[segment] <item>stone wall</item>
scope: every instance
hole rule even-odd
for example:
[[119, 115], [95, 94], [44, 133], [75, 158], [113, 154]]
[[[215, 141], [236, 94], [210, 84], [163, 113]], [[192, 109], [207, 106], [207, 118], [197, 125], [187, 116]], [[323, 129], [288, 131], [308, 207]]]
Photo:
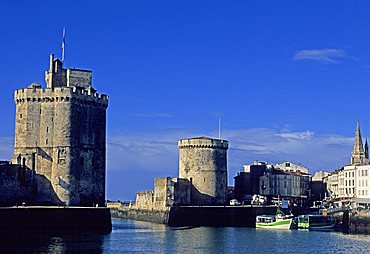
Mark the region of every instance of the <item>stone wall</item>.
[[0, 206], [10, 206], [21, 205], [24, 201], [26, 204], [30, 204], [34, 197], [36, 187], [34, 183], [34, 172], [19, 165], [14, 165], [4, 164], [0, 166]]
[[67, 69], [67, 74], [66, 72], [67, 81], [66, 79], [67, 85], [68, 86], [74, 86], [86, 88], [90, 88], [92, 84], [92, 73], [91, 71], [81, 70], [71, 69]]
[[138, 208], [146, 210], [152, 210], [154, 207], [154, 191], [152, 190], [145, 190], [136, 193], [136, 201], [135, 206]]
[[192, 204], [199, 204], [203, 205], [210, 204], [223, 204], [226, 202], [227, 188], [227, 157], [228, 141], [224, 140], [213, 139], [205, 137], [197, 138], [179, 140], [178, 144], [179, 150], [179, 177], [187, 179], [190, 181], [193, 187], [191, 200]]
[[113, 208], [111, 209], [111, 213], [112, 217], [127, 219], [142, 221], [153, 222], [155, 223], [168, 224], [170, 211], [170, 208], [162, 210], [149, 210], [133, 208], [123, 207], [118, 209]]
[[162, 178], [155, 178], [154, 185], [154, 190], [147, 190], [136, 193], [136, 199], [135, 208], [143, 210], [167, 210], [169, 207], [181, 205], [191, 205], [191, 186], [190, 182], [186, 179], [175, 178], [167, 177]]
[[113, 217], [136, 220], [167, 224], [174, 227], [199, 226], [212, 226], [255, 227], [255, 223], [256, 215], [269, 214], [275, 214], [277, 210], [275, 206], [227, 206], [201, 206], [197, 207], [191, 206], [181, 206], [179, 207], [171, 207], [161, 211], [155, 210], [146, 210], [134, 208], [124, 207], [117, 209], [111, 209], [111, 214]]
[[191, 186], [190, 182], [186, 179], [166, 177], [163, 178], [155, 178], [154, 187], [155, 185], [154, 194], [154, 203], [153, 208], [158, 210], [165, 209], [169, 207], [181, 205], [191, 205]]

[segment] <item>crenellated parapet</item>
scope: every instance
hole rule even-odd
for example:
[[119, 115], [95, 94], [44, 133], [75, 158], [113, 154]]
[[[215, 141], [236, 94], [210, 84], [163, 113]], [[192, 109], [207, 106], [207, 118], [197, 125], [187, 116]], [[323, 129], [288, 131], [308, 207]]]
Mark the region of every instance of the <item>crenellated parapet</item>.
[[24, 103], [28, 103], [35, 102], [33, 103], [63, 102], [75, 102], [83, 104], [87, 104], [106, 107], [108, 106], [109, 99], [108, 95], [104, 94], [99, 94], [93, 89], [84, 89], [77, 87], [65, 87], [47, 88], [43, 88], [40, 86], [36, 86], [35, 83], [26, 88], [19, 89], [15, 91], [14, 98], [16, 104]]
[[227, 150], [228, 148], [228, 142], [227, 140], [213, 139], [205, 137], [198, 137], [200, 138], [183, 139], [178, 141], [178, 145], [179, 149], [190, 148], [203, 148], [218, 149]]

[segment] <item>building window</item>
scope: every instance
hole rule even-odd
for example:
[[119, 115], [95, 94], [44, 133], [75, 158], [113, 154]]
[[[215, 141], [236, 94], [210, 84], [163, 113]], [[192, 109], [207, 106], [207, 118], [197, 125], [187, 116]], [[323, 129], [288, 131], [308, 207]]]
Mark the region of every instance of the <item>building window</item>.
[[48, 144], [48, 140], [47, 138], [45, 143], [46, 143], [47, 146]]
[[20, 114], [20, 119], [22, 119], [22, 114]]
[[355, 181], [353, 179], [352, 181], [352, 186], [356, 185], [355, 184]]
[[51, 122], [53, 122], [53, 116], [51, 119]]
[[40, 108], [40, 116], [42, 114], [42, 110]]
[[206, 181], [205, 177], [204, 179], [204, 183]]
[[46, 130], [47, 134], [49, 132], [49, 128], [47, 126]]

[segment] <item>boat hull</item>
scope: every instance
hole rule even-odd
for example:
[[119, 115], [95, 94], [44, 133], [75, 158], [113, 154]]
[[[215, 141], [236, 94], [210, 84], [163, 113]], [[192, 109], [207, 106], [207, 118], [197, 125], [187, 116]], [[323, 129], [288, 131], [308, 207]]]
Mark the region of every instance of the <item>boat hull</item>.
[[292, 223], [292, 219], [285, 219], [287, 220], [276, 221], [278, 222], [266, 223], [256, 223], [256, 228], [276, 229], [290, 229]]
[[335, 228], [336, 224], [332, 216], [314, 215], [300, 215], [298, 218], [298, 229], [319, 230], [331, 230]]
[[331, 224], [323, 225], [309, 225], [301, 226], [303, 225], [298, 225], [298, 229], [302, 229], [315, 230], [331, 230], [335, 228], [335, 223]]

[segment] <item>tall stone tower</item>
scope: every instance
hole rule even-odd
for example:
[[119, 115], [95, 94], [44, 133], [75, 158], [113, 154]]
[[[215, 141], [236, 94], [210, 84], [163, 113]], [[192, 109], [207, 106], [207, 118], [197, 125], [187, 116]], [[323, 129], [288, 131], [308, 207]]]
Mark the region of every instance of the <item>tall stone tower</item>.
[[63, 69], [62, 62], [50, 55], [50, 66], [45, 75], [47, 86], [44, 90], [40, 84], [34, 83], [27, 88], [16, 90], [14, 98], [16, 106], [16, 121], [15, 144], [12, 162], [22, 164], [34, 170], [37, 174], [37, 201], [41, 203], [91, 206], [95, 204], [104, 205], [105, 199], [106, 124], [106, 111], [108, 104], [108, 95], [98, 95], [92, 85], [92, 72], [87, 70]]
[[356, 132], [355, 136], [354, 147], [352, 153], [351, 160], [351, 164], [360, 165], [364, 164], [366, 160], [365, 155], [364, 147], [363, 146], [361, 132], [360, 128], [360, 124], [361, 123], [357, 122]]
[[179, 153], [179, 177], [187, 179], [191, 182], [193, 187], [191, 192], [191, 198], [192, 204], [204, 205], [213, 204], [225, 204], [227, 191], [227, 159], [228, 141], [224, 140], [214, 139], [206, 137], [198, 137], [200, 138], [183, 139], [178, 141]]

